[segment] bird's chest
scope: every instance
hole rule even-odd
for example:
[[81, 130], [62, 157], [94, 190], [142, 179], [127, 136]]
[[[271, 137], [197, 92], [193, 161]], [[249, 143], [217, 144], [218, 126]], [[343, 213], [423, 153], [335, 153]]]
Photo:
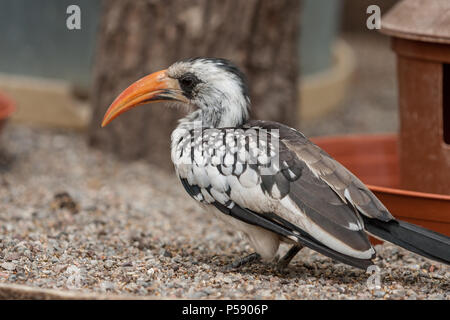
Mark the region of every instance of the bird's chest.
[[203, 133], [197, 137], [194, 131], [176, 129], [172, 135], [171, 154], [175, 169], [187, 192], [196, 200], [206, 204], [213, 204], [217, 202], [228, 207], [238, 204], [243, 207], [260, 212], [269, 212], [273, 210], [273, 206], [261, 186], [261, 177], [259, 163], [252, 163], [244, 159], [239, 159], [236, 138], [231, 134], [220, 130]]

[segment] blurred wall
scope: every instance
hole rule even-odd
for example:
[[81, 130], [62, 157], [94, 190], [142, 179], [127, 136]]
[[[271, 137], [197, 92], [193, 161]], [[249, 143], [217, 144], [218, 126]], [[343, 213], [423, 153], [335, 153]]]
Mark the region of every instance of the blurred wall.
[[[81, 86], [86, 86], [90, 83], [91, 75], [90, 71], [95, 44], [96, 32], [100, 8], [100, 0], [0, 0], [0, 72], [7, 73], [64, 79]], [[81, 10], [81, 30], [68, 30], [66, 26], [66, 20], [69, 16], [66, 12], [68, 6], [73, 4], [80, 6]]]
[[342, 1], [340, 0], [335, 1], [323, 0], [303, 0], [302, 5], [302, 12], [301, 19], [299, 48], [300, 56], [300, 70], [303, 75], [313, 74], [324, 70], [330, 67], [332, 63], [332, 48], [335, 42], [340, 29], [340, 24]]

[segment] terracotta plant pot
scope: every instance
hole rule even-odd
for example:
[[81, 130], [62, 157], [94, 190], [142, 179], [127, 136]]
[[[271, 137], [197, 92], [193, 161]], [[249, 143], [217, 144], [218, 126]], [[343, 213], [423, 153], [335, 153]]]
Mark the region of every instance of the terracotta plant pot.
[[[450, 195], [436, 194], [411, 191], [402, 189], [400, 185], [399, 170], [399, 162], [396, 135], [355, 135], [353, 136], [339, 136], [314, 138], [310, 139], [322, 148], [362, 180], [386, 206], [395, 217], [450, 236]], [[442, 173], [447, 175], [450, 180], [450, 172]]]
[[11, 113], [15, 111], [15, 106], [13, 102], [5, 96], [0, 93], [0, 134], [8, 118], [11, 114]]

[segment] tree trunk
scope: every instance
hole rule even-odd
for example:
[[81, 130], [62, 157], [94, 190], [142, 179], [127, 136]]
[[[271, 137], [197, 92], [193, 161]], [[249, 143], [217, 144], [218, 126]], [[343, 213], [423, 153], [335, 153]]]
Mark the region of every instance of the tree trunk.
[[113, 152], [126, 159], [146, 158], [164, 168], [171, 168], [169, 146], [171, 133], [183, 112], [156, 105], [141, 107], [124, 114], [105, 128], [100, 128], [101, 120], [108, 106], [123, 89], [142, 76], [167, 67], [177, 60], [189, 57], [202, 56], [220, 57], [230, 59], [243, 69], [249, 79], [254, 118], [279, 121], [292, 126], [297, 125], [298, 32], [299, 28], [300, 0], [147, 0], [109, 0], [103, 2], [103, 14], [96, 60], [94, 71], [95, 76], [92, 102], [93, 114], [89, 135], [91, 145]]

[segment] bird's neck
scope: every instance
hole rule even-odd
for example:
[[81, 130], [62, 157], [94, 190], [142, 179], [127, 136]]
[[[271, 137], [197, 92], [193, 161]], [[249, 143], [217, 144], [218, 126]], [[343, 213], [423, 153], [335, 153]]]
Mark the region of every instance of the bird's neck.
[[205, 128], [215, 128], [234, 127], [238, 127], [247, 122], [249, 117], [248, 113], [247, 108], [218, 108], [208, 107], [195, 110], [179, 121], [179, 127], [192, 127], [193, 125]]

